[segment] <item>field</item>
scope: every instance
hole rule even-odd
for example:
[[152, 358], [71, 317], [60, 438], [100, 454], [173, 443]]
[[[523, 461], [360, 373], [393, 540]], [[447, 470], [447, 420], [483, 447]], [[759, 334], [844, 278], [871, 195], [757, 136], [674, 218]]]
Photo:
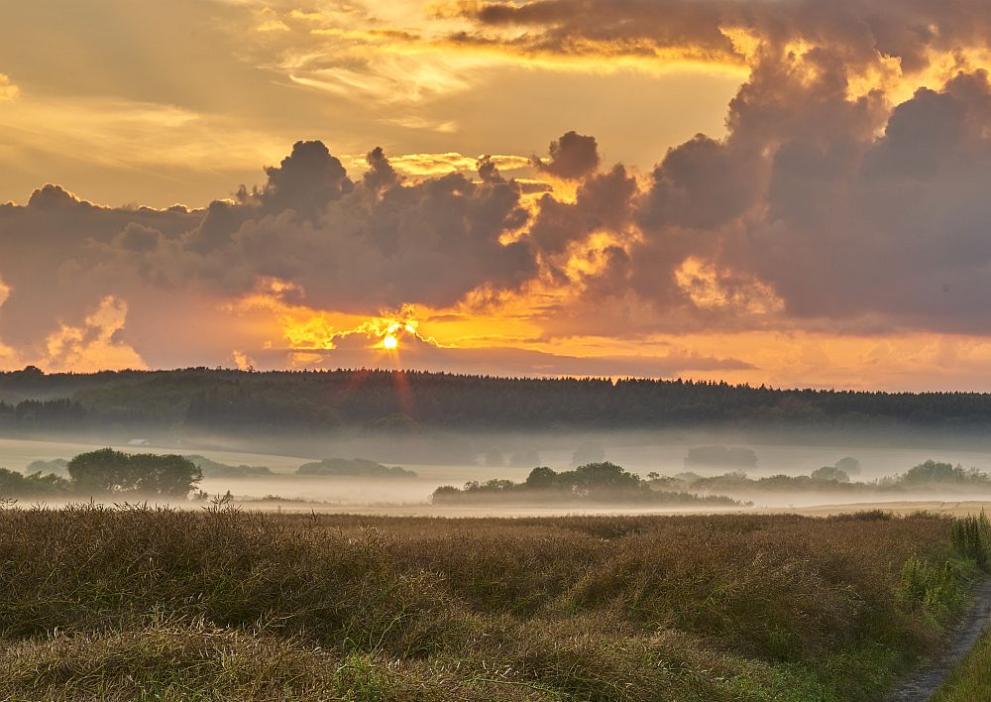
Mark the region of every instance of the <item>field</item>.
[[551, 519], [449, 519], [253, 514], [217, 507], [200, 512], [90, 507], [61, 510], [9, 509], [0, 511], [0, 698], [12, 700], [434, 700], [633, 701], [637, 700], [827, 702], [878, 700], [897, 675], [934, 647], [979, 572], [973, 554], [953, 548], [953, 520], [927, 515], [893, 518], [877, 513], [819, 519], [794, 516], [579, 517]]

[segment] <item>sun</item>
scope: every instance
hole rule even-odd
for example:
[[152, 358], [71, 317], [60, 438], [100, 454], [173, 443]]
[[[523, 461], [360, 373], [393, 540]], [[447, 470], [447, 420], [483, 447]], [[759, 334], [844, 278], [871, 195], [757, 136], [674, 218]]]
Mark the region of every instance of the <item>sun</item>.
[[392, 334], [389, 334], [384, 337], [382, 341], [382, 345], [385, 349], [390, 350], [395, 350], [398, 346], [399, 342], [396, 336]]

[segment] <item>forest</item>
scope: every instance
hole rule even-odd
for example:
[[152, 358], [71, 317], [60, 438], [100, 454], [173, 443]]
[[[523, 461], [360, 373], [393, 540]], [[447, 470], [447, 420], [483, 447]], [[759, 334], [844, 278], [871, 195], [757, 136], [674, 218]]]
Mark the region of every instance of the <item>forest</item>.
[[89, 374], [48, 374], [30, 367], [20, 371], [0, 373], [0, 431], [8, 433], [112, 427], [168, 427], [232, 433], [256, 431], [260, 426], [272, 431], [320, 432], [354, 429], [399, 433], [438, 428], [469, 431], [668, 428], [710, 426], [851, 429], [914, 427], [981, 433], [991, 427], [991, 393], [899, 393], [770, 388], [686, 380], [543, 378], [509, 378], [410, 371], [355, 370], [255, 372], [200, 368], [166, 371], [126, 371]]

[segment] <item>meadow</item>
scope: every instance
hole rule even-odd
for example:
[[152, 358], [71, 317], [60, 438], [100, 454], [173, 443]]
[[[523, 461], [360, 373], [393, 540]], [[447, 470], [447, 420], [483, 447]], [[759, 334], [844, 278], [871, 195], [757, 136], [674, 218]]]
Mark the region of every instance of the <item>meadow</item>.
[[921, 514], [897, 519], [878, 512], [821, 519], [793, 516], [578, 517], [547, 519], [440, 519], [244, 513], [219, 505], [195, 512], [135, 507], [9, 508], [0, 510], [0, 696], [4, 700], [419, 700], [636, 701], [640, 700], [821, 702], [875, 700], [921, 656], [933, 650], [986, 561], [986, 530], [969, 537], [950, 519]]

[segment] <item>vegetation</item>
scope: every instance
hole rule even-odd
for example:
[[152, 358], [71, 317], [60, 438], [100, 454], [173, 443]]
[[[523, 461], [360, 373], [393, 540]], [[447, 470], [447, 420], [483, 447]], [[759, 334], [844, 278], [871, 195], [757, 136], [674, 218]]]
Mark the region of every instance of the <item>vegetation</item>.
[[956, 491], [972, 494], [975, 489], [982, 488], [991, 494], [991, 476], [981, 471], [930, 460], [912, 468], [903, 474], [871, 482], [852, 482], [847, 472], [835, 466], [828, 466], [815, 470], [808, 476], [777, 475], [760, 478], [751, 478], [741, 471], [706, 477], [691, 472], [670, 476], [652, 475], [651, 485], [656, 488], [706, 494], [754, 495], [760, 493], [809, 492], [829, 492], [847, 494], [909, 495], [914, 491]]
[[544, 503], [581, 502], [659, 504], [686, 504], [735, 505], [740, 503], [728, 498], [715, 496], [702, 497], [692, 494], [655, 490], [650, 484], [619, 466], [608, 462], [601, 462], [581, 466], [571, 471], [558, 472], [548, 467], [535, 467], [524, 482], [518, 483], [508, 480], [493, 479], [483, 483], [475, 481], [466, 483], [463, 489], [444, 485], [433, 492], [432, 500], [434, 504], [447, 504], [497, 502], [503, 503], [518, 502]]
[[929, 460], [914, 467], [901, 477], [899, 482], [906, 485], [961, 484], [988, 484], [991, 480], [988, 474], [975, 468], [965, 469], [961, 466]]
[[52, 474], [43, 474], [39, 472], [24, 474], [0, 468], [0, 500], [19, 498], [47, 498], [63, 496], [71, 493], [71, 483], [62, 477]]
[[824, 466], [812, 472], [810, 476], [812, 480], [820, 482], [850, 483], [850, 476], [844, 471], [834, 466]]
[[[576, 379], [516, 379], [430, 373], [357, 370], [252, 372], [198, 368], [172, 371], [132, 371], [47, 375], [35, 369], [0, 374], [0, 430], [25, 432], [98, 426], [190, 428], [226, 432], [285, 431], [313, 432], [353, 427], [408, 432], [426, 428], [534, 431], [556, 428], [653, 428], [719, 424], [876, 430], [897, 425], [952, 430], [986, 431], [991, 424], [991, 393], [891, 393], [820, 390], [788, 390], [691, 381]], [[604, 455], [577, 456], [576, 464], [604, 460]]]
[[991, 676], [989, 672], [991, 668], [991, 632], [989, 632], [971, 652], [960, 667], [954, 670], [946, 684], [931, 698], [931, 702], [976, 702], [984, 700], [991, 700]]
[[94, 507], [0, 511], [0, 657], [0, 698], [12, 700], [264, 700], [568, 702], [748, 702], [864, 702], [877, 700], [896, 675], [937, 644], [943, 623], [957, 608], [978, 566], [953, 548], [953, 521], [924, 515], [898, 519], [872, 513], [819, 520], [790, 516], [658, 517], [452, 520], [244, 514], [221, 508], [189, 512]]
[[175, 455], [128, 454], [108, 448], [78, 455], [67, 463], [67, 478], [51, 473], [34, 472], [26, 475], [0, 468], [0, 499], [60, 497], [134, 496], [185, 499], [193, 490], [202, 477], [201, 470], [188, 459]]
[[416, 472], [398, 467], [390, 467], [371, 461], [358, 458], [352, 459], [331, 458], [316, 462], [312, 462], [301, 465], [296, 472], [300, 475], [315, 476], [360, 477], [382, 479], [412, 479], [417, 477]]
[[54, 459], [52, 460], [36, 460], [31, 462], [25, 470], [25, 473], [30, 474], [36, 473], [51, 474], [68, 477], [68, 465], [69, 461], [65, 459]]
[[266, 466], [232, 465], [221, 463], [199, 455], [188, 455], [183, 457], [193, 463], [202, 473], [203, 477], [212, 478], [236, 478], [269, 477], [275, 474]]
[[99, 495], [126, 495], [130, 494], [176, 498], [186, 498], [203, 476], [200, 469], [187, 459], [177, 455], [128, 454], [108, 448], [78, 455], [69, 461], [68, 470], [74, 490], [80, 494]]

